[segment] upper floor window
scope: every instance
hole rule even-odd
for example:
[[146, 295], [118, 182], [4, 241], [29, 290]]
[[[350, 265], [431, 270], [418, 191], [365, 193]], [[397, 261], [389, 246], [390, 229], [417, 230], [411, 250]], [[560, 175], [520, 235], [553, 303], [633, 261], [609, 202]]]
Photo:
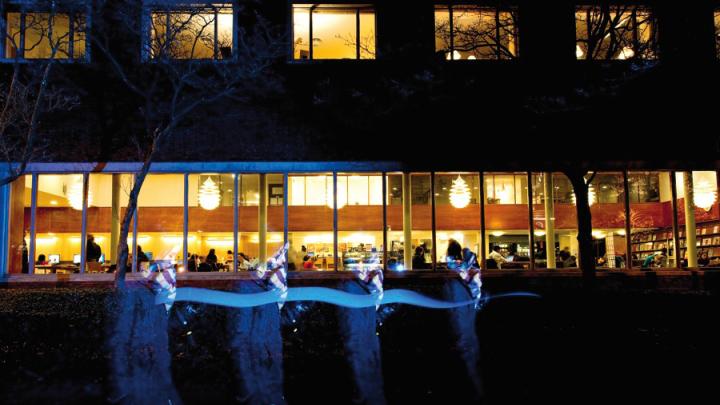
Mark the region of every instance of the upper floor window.
[[720, 10], [715, 10], [714, 13], [715, 38], [715, 46], [716, 56], [719, 60], [720, 58]]
[[576, 59], [597, 60], [656, 59], [656, 34], [655, 23], [652, 12], [647, 8], [625, 5], [578, 7], [575, 14], [576, 28]]
[[[55, 2], [51, 3], [46, 9], [30, 10], [12, 7], [12, 2], [3, 13], [2, 23], [5, 36], [4, 59], [82, 59], [86, 57], [86, 14], [79, 10], [60, 9], [54, 6]], [[38, 2], [32, 4], [39, 7], [44, 3]]]
[[460, 5], [438, 5], [435, 9], [435, 47], [437, 52], [442, 52], [447, 60], [504, 59], [512, 59], [518, 56], [517, 12], [513, 10], [501, 10], [496, 8]]
[[375, 43], [375, 11], [370, 5], [354, 5], [294, 4], [293, 9], [293, 58], [297, 60], [330, 59], [375, 59], [376, 52]]
[[151, 58], [192, 59], [228, 59], [232, 57], [233, 51], [233, 10], [231, 5], [219, 4], [195, 5], [189, 4], [185, 7], [177, 6], [167, 9], [152, 9], [150, 13], [149, 40], [147, 55]]

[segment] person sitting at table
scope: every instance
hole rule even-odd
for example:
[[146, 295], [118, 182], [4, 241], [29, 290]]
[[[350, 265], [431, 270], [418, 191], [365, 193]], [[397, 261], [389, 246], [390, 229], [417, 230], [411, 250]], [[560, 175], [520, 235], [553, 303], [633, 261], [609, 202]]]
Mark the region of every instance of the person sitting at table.
[[205, 261], [206, 262], [201, 262], [198, 266], [198, 271], [201, 272], [209, 272], [214, 271], [214, 269], [209, 263]]
[[35, 264], [38, 265], [47, 265], [50, 263], [46, 260], [46, 256], [43, 254], [39, 254], [38, 257], [38, 259]]
[[571, 255], [569, 248], [565, 248], [559, 252], [559, 256], [561, 260], [562, 264], [562, 268], [567, 268], [576, 267], [577, 265], [575, 256]]
[[87, 262], [98, 262], [102, 254], [100, 246], [95, 242], [94, 235], [88, 233], [87, 237], [86, 250], [86, 256]]
[[508, 262], [508, 261], [500, 252], [500, 247], [496, 245], [492, 247], [492, 251], [488, 257], [487, 259], [491, 260], [495, 263], [492, 265], [497, 267], [491, 267], [499, 269], [502, 268], [502, 264]]
[[710, 261], [709, 256], [707, 251], [703, 251], [698, 259], [698, 266], [702, 266], [704, 267], [709, 265], [710, 263]]
[[311, 257], [306, 255], [304, 258], [303, 268], [307, 270], [315, 270], [319, 269], [315, 266], [316, 259], [317, 261], [317, 256], [313, 256]]
[[190, 254], [190, 256], [188, 260], [188, 271], [193, 272], [197, 272], [198, 270], [198, 258], [196, 254]]
[[228, 263], [232, 264], [234, 260], [234, 256], [232, 250], [228, 250], [226, 256], [225, 255], [224, 261], [226, 264]]
[[429, 268], [425, 260], [425, 251], [423, 246], [416, 246], [415, 253], [412, 258], [412, 269], [425, 269]]

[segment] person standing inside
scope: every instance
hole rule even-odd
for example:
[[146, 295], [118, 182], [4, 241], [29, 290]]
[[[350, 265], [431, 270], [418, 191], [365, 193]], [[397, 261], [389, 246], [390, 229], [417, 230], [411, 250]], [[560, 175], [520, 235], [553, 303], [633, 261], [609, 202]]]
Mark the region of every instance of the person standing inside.
[[94, 235], [88, 233], [87, 237], [86, 250], [86, 258], [87, 262], [98, 262], [102, 254], [100, 246], [95, 242]]

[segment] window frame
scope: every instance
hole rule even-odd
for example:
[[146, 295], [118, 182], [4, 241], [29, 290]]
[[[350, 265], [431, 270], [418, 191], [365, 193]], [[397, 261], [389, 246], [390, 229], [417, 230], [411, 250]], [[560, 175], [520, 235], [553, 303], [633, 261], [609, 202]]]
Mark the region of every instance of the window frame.
[[[170, 28], [170, 15], [175, 14], [191, 13], [202, 14], [214, 14], [213, 31], [213, 58], [171, 57], [166, 55], [162, 57], [174, 61], [183, 61], [193, 63], [229, 63], [237, 60], [238, 31], [238, 8], [235, 1], [225, 0], [225, 2], [214, 3], [210, 2], [204, 3], [195, 3], [191, 1], [181, 1], [169, 3], [146, 1], [142, 10], [142, 24], [141, 57], [144, 62], [152, 62], [159, 59], [152, 55], [153, 44], [152, 19], [155, 14], [164, 14], [165, 26], [165, 43], [169, 42]], [[222, 58], [218, 41], [218, 27], [220, 10], [228, 10], [232, 17], [232, 45], [230, 58]], [[205, 9], [209, 12], [204, 13]]]
[[[41, 4], [36, 4], [15, 0], [11, 0], [4, 5], [0, 5], [0, 29], [3, 33], [3, 40], [0, 49], [0, 63], [27, 63], [40, 62], [52, 60], [59, 63], [88, 63], [91, 59], [91, 48], [89, 44], [89, 34], [92, 28], [92, 9], [91, 2], [85, 0], [72, 4], [58, 4], [54, 1], [49, 9], [44, 9]], [[26, 15], [33, 14], [49, 14], [67, 16], [69, 21], [68, 31], [69, 39], [67, 44], [68, 52], [64, 58], [56, 56], [52, 58], [25, 58], [25, 27]], [[8, 37], [7, 31], [8, 27], [7, 18], [8, 13], [20, 13], [20, 25], [19, 30], [20, 42], [17, 46], [17, 55], [13, 57], [7, 57], [6, 52]], [[75, 32], [73, 23], [78, 15], [83, 16], [85, 20], [84, 39], [85, 47], [83, 56], [74, 58], [75, 50]]]
[[[469, 61], [469, 59], [455, 59], [455, 30], [453, 13], [455, 8], [465, 8], [472, 9], [479, 12], [490, 12], [494, 13], [495, 33], [493, 39], [496, 45], [487, 46], [493, 50], [494, 58], [478, 58], [471, 60], [472, 62], [483, 61], [509, 61], [518, 59], [520, 55], [519, 8], [515, 6], [507, 6], [493, 5], [485, 3], [475, 3], [439, 2], [434, 4], [434, 13], [440, 10], [447, 11], [448, 15], [449, 35], [450, 40], [449, 49], [440, 50], [435, 48], [435, 53], [443, 52], [443, 54], [449, 54], [449, 59], [444, 55], [443, 59], [449, 61]], [[500, 39], [502, 38], [500, 19], [501, 13], [509, 13], [513, 20], [513, 33], [515, 49], [514, 55], [510, 56], [503, 53]], [[437, 32], [434, 37], [437, 38]], [[433, 18], [435, 24], [434, 15]]]
[[[656, 61], [660, 59], [658, 41], [658, 21], [653, 6], [649, 4], [641, 3], [618, 3], [584, 4], [580, 3], [574, 5], [574, 21], [576, 53], [576, 60], [581, 61], [595, 61], [610, 62], [617, 61], [621, 62], [626, 61]], [[593, 10], [601, 13], [616, 13], [620, 7], [625, 7], [624, 12], [631, 12], [632, 36], [632, 45], [633, 55], [628, 58], [607, 58], [603, 57], [597, 58], [594, 57], [590, 58], [589, 48], [591, 28], [591, 13]], [[643, 12], [647, 13], [648, 17], [647, 21], [650, 25], [650, 38], [644, 46], [639, 38], [638, 12]], [[578, 36], [578, 25], [581, 21], [577, 19], [577, 14], [582, 12], [585, 14], [585, 19], [582, 21], [585, 25], [586, 38], [582, 42]], [[577, 57], [577, 50], [581, 43], [584, 43], [586, 47], [583, 57]], [[603, 49], [602, 41], [596, 45], [599, 49]], [[618, 28], [611, 27], [606, 31], [611, 32]]]
[[[298, 0], [290, 3], [290, 31], [291, 37], [290, 56], [289, 61], [293, 63], [311, 63], [341, 61], [373, 61], [378, 59], [377, 44], [377, 11], [374, 3], [321, 3], [305, 2]], [[329, 10], [354, 10], [355, 14], [355, 58], [327, 58], [315, 59], [313, 49], [314, 45], [313, 36], [313, 11], [319, 8]], [[308, 59], [295, 58], [295, 28], [294, 17], [296, 8], [308, 9], [308, 34], [310, 39], [308, 47]], [[361, 20], [360, 16], [363, 10], [372, 12], [374, 31], [373, 45], [374, 53], [371, 58], [363, 58], [360, 38], [361, 26], [360, 22]]]

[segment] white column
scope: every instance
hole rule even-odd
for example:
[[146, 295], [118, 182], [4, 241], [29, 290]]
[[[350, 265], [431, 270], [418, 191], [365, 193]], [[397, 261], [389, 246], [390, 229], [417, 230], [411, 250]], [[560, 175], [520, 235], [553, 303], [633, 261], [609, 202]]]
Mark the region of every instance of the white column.
[[546, 171], [543, 175], [544, 191], [544, 207], [545, 223], [546, 255], [547, 263], [546, 267], [549, 269], [556, 268], [555, 243], [554, 212], [554, 191], [552, 173]]

